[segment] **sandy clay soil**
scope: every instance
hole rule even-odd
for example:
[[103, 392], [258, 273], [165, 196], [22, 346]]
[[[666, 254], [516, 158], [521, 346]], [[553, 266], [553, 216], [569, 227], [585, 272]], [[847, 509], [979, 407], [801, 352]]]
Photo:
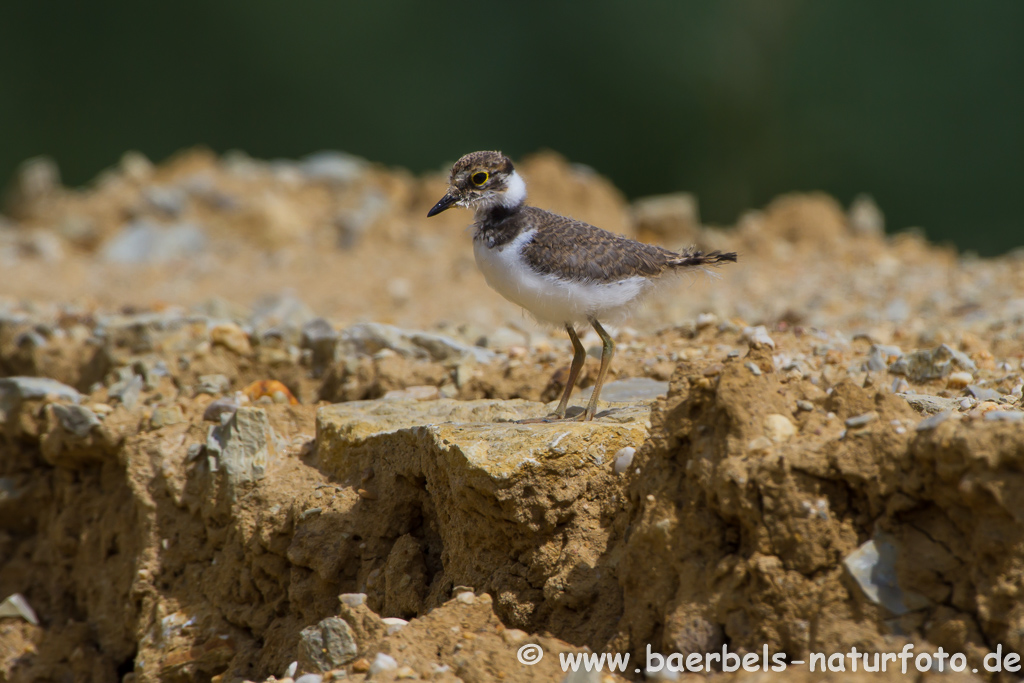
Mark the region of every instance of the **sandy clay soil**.
[[[589, 681], [765, 678], [761, 662], [732, 673], [721, 659], [698, 672], [645, 671], [649, 649], [691, 666], [708, 653], [775, 654], [789, 667], [777, 679], [819, 680], [808, 668], [815, 654], [911, 652], [933, 670], [854, 671], [851, 658], [830, 659], [832, 680], [1018, 680], [1011, 654], [1024, 652], [1024, 253], [986, 260], [929, 243], [919, 232], [884, 233], [882, 212], [867, 198], [846, 209], [824, 195], [787, 195], [723, 228], [702, 225], [694, 198], [682, 194], [629, 202], [594, 171], [545, 152], [520, 161], [534, 203], [652, 243], [737, 250], [739, 263], [669, 282], [631, 319], [613, 327], [619, 349], [597, 421], [520, 425], [514, 420], [546, 413], [565, 381], [572, 347], [560, 331], [541, 327], [486, 287], [473, 262], [465, 211], [424, 217], [445, 189], [443, 173], [419, 177], [337, 153], [274, 163], [194, 149], [157, 166], [134, 153], [83, 190], [66, 189], [45, 159], [25, 164], [0, 219], [0, 672], [0, 681], [229, 681], [294, 680]], [[565, 673], [561, 660], [585, 652], [629, 654], [624, 672]], [[591, 356], [571, 405], [581, 406], [598, 368]], [[583, 342], [596, 357], [601, 342], [590, 332]]]

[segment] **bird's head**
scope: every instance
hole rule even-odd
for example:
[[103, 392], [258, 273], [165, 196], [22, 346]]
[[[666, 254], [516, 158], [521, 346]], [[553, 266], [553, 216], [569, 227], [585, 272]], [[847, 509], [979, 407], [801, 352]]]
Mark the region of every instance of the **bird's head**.
[[465, 155], [454, 164], [450, 172], [448, 192], [428, 213], [428, 217], [436, 215], [453, 206], [458, 206], [485, 212], [499, 206], [513, 211], [524, 203], [526, 195], [525, 183], [515, 170], [511, 161], [499, 151], [482, 151]]

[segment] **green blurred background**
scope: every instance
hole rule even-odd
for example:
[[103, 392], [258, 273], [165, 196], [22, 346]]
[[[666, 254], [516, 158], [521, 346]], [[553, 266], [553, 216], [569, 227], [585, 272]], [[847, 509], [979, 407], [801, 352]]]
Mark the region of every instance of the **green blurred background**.
[[786, 191], [824, 189], [846, 204], [861, 191], [872, 194], [885, 213], [889, 230], [921, 226], [931, 238], [990, 255], [1024, 244], [1024, 225], [1018, 199], [1024, 183], [1024, 1], [888, 0], [803, 1], [430, 3], [405, 0], [370, 2], [251, 0], [183, 0], [167, 4], [118, 0], [88, 3], [5, 0], [0, 9], [0, 183], [10, 179], [21, 160], [43, 153], [57, 159], [66, 184], [84, 184], [132, 148], [157, 161], [184, 147], [202, 143], [220, 152], [237, 147], [257, 157], [295, 157], [330, 147], [418, 171], [441, 168], [468, 150], [497, 147], [514, 156], [549, 147], [608, 176], [631, 197], [682, 190], [697, 193], [704, 221], [722, 224]]

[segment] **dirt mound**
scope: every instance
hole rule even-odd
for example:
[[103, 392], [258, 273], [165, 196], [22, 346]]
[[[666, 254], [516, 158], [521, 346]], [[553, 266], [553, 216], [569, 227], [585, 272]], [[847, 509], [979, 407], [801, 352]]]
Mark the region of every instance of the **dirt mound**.
[[[629, 666], [615, 676], [641, 679], [651, 651], [701, 659], [711, 653], [778, 654], [796, 679], [808, 678], [815, 653], [957, 652], [984, 677], [987, 654], [1021, 652], [1022, 510], [1014, 494], [1024, 456], [1024, 281], [1018, 256], [982, 261], [931, 246], [917, 235], [883, 236], [876, 207], [861, 202], [847, 213], [827, 196], [786, 196], [727, 231], [700, 227], [693, 200], [679, 196], [626, 205], [608, 182], [551, 154], [521, 163], [538, 203], [628, 234], [740, 251], [740, 262], [717, 280], [671, 283], [633, 322], [615, 331], [619, 350], [596, 422], [520, 425], [513, 420], [546, 414], [564, 383], [572, 348], [558, 332], [538, 327], [486, 290], [470, 259], [462, 215], [424, 220], [443, 177], [416, 178], [339, 154], [272, 163], [192, 152], [158, 168], [133, 155], [86, 191], [47, 186], [42, 172], [20, 193], [13, 227], [0, 229], [0, 259], [10, 266], [0, 302], [0, 600], [0, 680], [242, 681], [314, 673], [321, 679], [564, 680], [564, 659], [591, 652], [629, 654]], [[746, 679], [762, 672], [726, 673], [720, 657], [712, 675]], [[589, 358], [581, 385], [593, 384], [597, 360]], [[528, 645], [540, 663], [524, 665], [516, 655]], [[600, 341], [590, 333], [582, 341], [595, 356]]]

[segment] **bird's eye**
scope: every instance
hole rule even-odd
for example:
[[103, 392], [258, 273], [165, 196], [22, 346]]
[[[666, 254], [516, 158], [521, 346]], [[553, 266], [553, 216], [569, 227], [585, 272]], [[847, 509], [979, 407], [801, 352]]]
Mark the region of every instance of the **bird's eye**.
[[472, 181], [475, 185], [480, 186], [487, 182], [489, 175], [487, 172], [478, 172], [473, 174], [471, 178]]

